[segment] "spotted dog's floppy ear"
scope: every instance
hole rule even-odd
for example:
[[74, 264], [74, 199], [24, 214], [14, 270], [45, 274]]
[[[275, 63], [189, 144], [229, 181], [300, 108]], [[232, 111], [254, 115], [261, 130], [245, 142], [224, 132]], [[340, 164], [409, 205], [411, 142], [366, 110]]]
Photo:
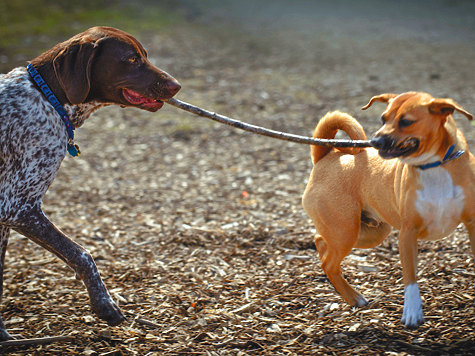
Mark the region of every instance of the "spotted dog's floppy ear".
[[83, 37], [74, 40], [69, 44], [54, 58], [53, 62], [55, 74], [69, 101], [73, 104], [80, 104], [85, 100], [90, 90], [91, 70], [93, 60], [97, 51], [99, 41], [94, 41], [92, 38]]
[[434, 98], [436, 99], [432, 99], [428, 105], [429, 113], [436, 115], [440, 115], [447, 116], [451, 114], [455, 111], [457, 111], [462, 114], [466, 116], [469, 120], [473, 120], [473, 115], [465, 110], [458, 104], [451, 99]]
[[372, 97], [370, 101], [366, 105], [362, 107], [362, 110], [365, 110], [369, 108], [373, 103], [377, 101], [380, 102], [387, 103], [391, 100], [398, 96], [398, 94], [394, 94], [386, 93], [387, 94], [383, 94], [376, 96]]

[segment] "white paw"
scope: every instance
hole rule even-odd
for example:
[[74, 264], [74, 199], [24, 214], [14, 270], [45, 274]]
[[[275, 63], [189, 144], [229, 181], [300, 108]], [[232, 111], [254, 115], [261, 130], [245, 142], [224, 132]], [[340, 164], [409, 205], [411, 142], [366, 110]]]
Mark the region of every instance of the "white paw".
[[369, 303], [361, 294], [356, 300], [357, 303], [356, 304], [357, 307], [363, 307], [369, 304]]
[[409, 285], [405, 288], [403, 312], [402, 316], [401, 321], [406, 327], [411, 329], [416, 328], [424, 322], [424, 319], [422, 307], [422, 302], [419, 291], [418, 284], [414, 282], [414, 284]]

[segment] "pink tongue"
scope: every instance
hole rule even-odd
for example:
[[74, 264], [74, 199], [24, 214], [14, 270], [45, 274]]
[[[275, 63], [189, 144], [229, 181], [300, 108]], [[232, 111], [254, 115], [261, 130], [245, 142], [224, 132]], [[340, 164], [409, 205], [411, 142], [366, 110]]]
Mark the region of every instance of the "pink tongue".
[[126, 93], [126, 97], [131, 103], [136, 104], [149, 103], [153, 103], [154, 101], [155, 100], [148, 99], [133, 91], [132, 90], [124, 89], [124, 90]]

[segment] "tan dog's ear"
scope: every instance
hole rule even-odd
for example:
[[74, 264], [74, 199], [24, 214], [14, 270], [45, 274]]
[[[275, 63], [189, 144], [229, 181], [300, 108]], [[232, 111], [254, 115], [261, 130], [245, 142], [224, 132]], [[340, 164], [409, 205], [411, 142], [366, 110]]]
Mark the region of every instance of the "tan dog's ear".
[[68, 45], [54, 58], [53, 62], [55, 74], [69, 101], [73, 104], [78, 104], [83, 102], [86, 98], [89, 92], [90, 88], [91, 64], [95, 54], [97, 46], [92, 40], [82, 38], [72, 42]]
[[469, 120], [473, 120], [473, 115], [466, 111], [459, 105], [451, 99], [446, 99], [436, 98], [431, 100], [428, 106], [429, 111], [431, 114], [448, 116], [449, 115], [456, 111], [466, 116]]
[[399, 95], [395, 94], [385, 93], [387, 94], [383, 94], [376, 96], [372, 97], [368, 104], [366, 104], [363, 108], [362, 106], [362, 110], [365, 110], [369, 108], [373, 103], [377, 101], [380, 102], [387, 103]]

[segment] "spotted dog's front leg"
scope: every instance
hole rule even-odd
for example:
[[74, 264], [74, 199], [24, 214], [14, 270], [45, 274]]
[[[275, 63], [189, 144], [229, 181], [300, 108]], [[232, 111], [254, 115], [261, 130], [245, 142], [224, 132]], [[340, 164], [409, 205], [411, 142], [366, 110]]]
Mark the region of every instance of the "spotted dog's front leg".
[[[3, 295], [3, 276], [5, 256], [6, 251], [8, 243], [10, 232], [10, 228], [6, 227], [7, 226], [0, 225], [0, 302]], [[0, 315], [0, 341], [12, 339], [11, 335], [7, 331]]]
[[75, 271], [77, 276], [83, 281], [87, 289], [90, 299], [92, 307], [97, 316], [105, 321], [112, 326], [120, 324], [125, 318], [110, 296], [100, 276], [95, 263], [92, 257], [84, 248], [73, 241], [66, 236], [51, 223], [44, 214], [39, 206], [34, 206], [22, 213], [20, 219], [23, 223], [14, 229], [56, 255], [64, 261]]

